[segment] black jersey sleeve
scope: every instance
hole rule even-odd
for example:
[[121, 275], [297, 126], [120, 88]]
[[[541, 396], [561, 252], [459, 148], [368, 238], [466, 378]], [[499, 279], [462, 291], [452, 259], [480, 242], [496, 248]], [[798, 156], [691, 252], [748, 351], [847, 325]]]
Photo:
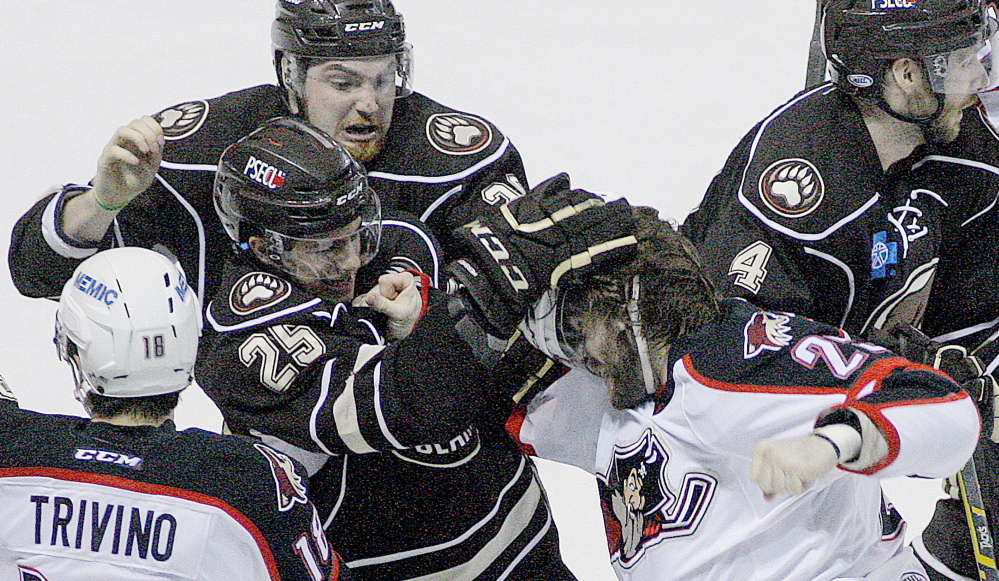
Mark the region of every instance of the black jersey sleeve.
[[[330, 453], [369, 452], [450, 440], [466, 429], [483, 404], [470, 386], [489, 386], [479, 362], [457, 333], [443, 294], [428, 288], [426, 310], [412, 333], [402, 341], [390, 344], [383, 335], [384, 319], [372, 310], [325, 301], [296, 287], [294, 283], [234, 257], [226, 263], [220, 290], [206, 307], [207, 324], [199, 352], [198, 381], [219, 406], [231, 427], [241, 432], [256, 431], [271, 435], [309, 451]], [[436, 272], [439, 268], [436, 245], [428, 232], [403, 214], [386, 219], [378, 258], [359, 272], [356, 292], [365, 292], [383, 272], [402, 269]]]
[[907, 182], [908, 157], [885, 171], [860, 113], [849, 97], [827, 84], [803, 92], [772, 113], [743, 138], [709, 188], [699, 210], [687, 219], [684, 230], [700, 248], [708, 274], [725, 295], [744, 297], [764, 307], [794, 312], [858, 333], [887, 326], [890, 317], [916, 318], [921, 295], [931, 277], [936, 199]]
[[120, 245], [164, 248], [179, 260], [192, 284], [203, 299], [211, 294], [220, 272], [218, 260], [226, 254], [229, 242], [215, 213], [212, 202], [212, 187], [217, 161], [225, 147], [247, 134], [267, 119], [288, 113], [279, 86], [264, 85], [227, 94], [213, 99], [186, 102], [169, 107], [154, 115], [163, 127], [167, 141], [161, 166], [152, 185], [120, 211], [103, 240], [96, 244], [83, 244], [70, 240], [61, 229], [63, 202], [85, 190], [85, 186], [70, 185], [35, 204], [15, 225], [8, 260], [14, 282], [20, 293], [34, 297], [57, 297], [62, 286], [79, 262], [99, 250]]
[[454, 230], [482, 215], [498, 212], [501, 205], [525, 194], [527, 181], [521, 157], [518, 151], [511, 142], [507, 146], [498, 160], [467, 176], [460, 184], [461, 189], [459, 193], [448, 201], [447, 205], [428, 219], [428, 224], [441, 238], [442, 245], [446, 248], [458, 248], [457, 242], [452, 239]]
[[[208, 325], [202, 340], [197, 371], [198, 382], [219, 406], [231, 428], [239, 432], [256, 431], [271, 435], [307, 450], [331, 453], [363, 453], [450, 440], [466, 428], [479, 407], [475, 397], [455, 397], [468, 392], [468, 385], [487, 385], [472, 353], [456, 334], [444, 300], [434, 292], [427, 310], [409, 338], [389, 345], [379, 331], [382, 322], [368, 310], [324, 303], [317, 299], [301, 301], [294, 291], [286, 302], [279, 299], [270, 307], [239, 318], [232, 311], [228, 298], [214, 300], [208, 307]], [[266, 288], [273, 289], [275, 298], [285, 292], [280, 280], [264, 272], [249, 272], [235, 282], [234, 293], [264, 294]]]
[[101, 243], [90, 245], [74, 242], [61, 229], [61, 209], [66, 200], [87, 191], [87, 186], [67, 185], [37, 201], [16, 223], [12, 232], [8, 258], [8, 263], [12, 279], [19, 292], [26, 296], [40, 298], [47, 297], [51, 298], [58, 297], [64, 284], [68, 280], [79, 263], [99, 250], [110, 247], [112, 239], [109, 234]]

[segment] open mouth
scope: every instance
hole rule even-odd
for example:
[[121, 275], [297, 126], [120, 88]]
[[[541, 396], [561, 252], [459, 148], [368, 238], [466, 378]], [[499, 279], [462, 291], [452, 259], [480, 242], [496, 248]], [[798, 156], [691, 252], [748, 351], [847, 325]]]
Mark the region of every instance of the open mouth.
[[365, 124], [362, 123], [349, 125], [344, 128], [344, 132], [353, 139], [362, 140], [366, 140], [373, 139], [379, 135], [380, 131], [380, 126], [373, 124]]

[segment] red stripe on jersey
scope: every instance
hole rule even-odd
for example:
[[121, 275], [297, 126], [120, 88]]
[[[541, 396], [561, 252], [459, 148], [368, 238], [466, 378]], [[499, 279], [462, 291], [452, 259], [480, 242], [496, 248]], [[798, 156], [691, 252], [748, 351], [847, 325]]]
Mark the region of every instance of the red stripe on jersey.
[[867, 469], [860, 471], [850, 470], [840, 466], [843, 470], [863, 474], [874, 474], [894, 462], [900, 452], [900, 437], [895, 427], [883, 414], [880, 406], [860, 401], [853, 401], [846, 405], [836, 406], [830, 409], [846, 408], [855, 410], [867, 416], [879, 429], [886, 440], [888, 452], [882, 461]]
[[538, 456], [532, 445], [523, 443], [520, 438], [521, 430], [526, 419], [527, 409], [525, 405], [517, 404], [513, 409], [505, 424], [506, 430], [513, 439], [515, 443], [519, 446], [524, 453], [533, 456]]
[[736, 392], [772, 393], [802, 395], [824, 395], [841, 394], [846, 391], [846, 387], [833, 387], [790, 385], [767, 385], [745, 384], [735, 384], [709, 378], [699, 373], [694, 367], [689, 354], [682, 359], [684, 367], [694, 380], [707, 387], [723, 391]]
[[107, 475], [89, 473], [49, 467], [0, 468], [0, 478], [33, 477], [43, 477], [57, 480], [92, 484], [144, 494], [177, 498], [216, 508], [224, 512], [249, 532], [256, 542], [271, 579], [277, 581], [281, 579], [275, 558], [266, 539], [255, 524], [243, 513], [224, 501], [215, 497], [183, 489], [148, 483]]
[[[849, 392], [849, 399], [855, 399], [860, 392], [872, 382], [876, 383], [872, 391], [880, 390], [882, 381], [895, 371], [901, 369], [907, 371], [926, 371], [947, 379], [953, 381], [949, 376], [929, 366], [912, 362], [901, 357], [892, 357], [878, 360], [868, 367], [854, 383]], [[954, 399], [960, 399], [962, 392], [953, 394], [959, 397], [946, 396], [939, 398], [920, 400], [914, 402], [904, 401], [888, 404], [880, 404], [884, 407], [888, 405], [907, 405], [911, 403], [933, 403], [941, 401], [950, 401]]]

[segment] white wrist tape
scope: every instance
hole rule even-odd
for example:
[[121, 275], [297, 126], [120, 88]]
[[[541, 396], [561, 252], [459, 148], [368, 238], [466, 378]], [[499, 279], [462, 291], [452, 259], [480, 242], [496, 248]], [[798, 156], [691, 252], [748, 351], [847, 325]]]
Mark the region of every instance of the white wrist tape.
[[856, 460], [860, 453], [862, 446], [862, 439], [861, 435], [857, 430], [850, 426], [845, 424], [831, 424], [814, 429], [813, 433], [830, 441], [838, 451], [838, 463], [842, 465], [852, 461]]

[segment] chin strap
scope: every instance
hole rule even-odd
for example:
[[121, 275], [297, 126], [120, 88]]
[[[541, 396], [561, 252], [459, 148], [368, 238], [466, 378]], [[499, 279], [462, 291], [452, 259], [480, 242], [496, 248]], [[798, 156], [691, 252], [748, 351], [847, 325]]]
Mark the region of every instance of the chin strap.
[[928, 116], [922, 117], [914, 117], [900, 113], [894, 110], [881, 94], [877, 94], [876, 101], [879, 108], [894, 118], [904, 122], [919, 125], [925, 125], [935, 120], [940, 117], [943, 111], [945, 102], [945, 97], [938, 93], [933, 93], [937, 101], [937, 105], [935, 111]]
[[639, 275], [635, 275], [632, 280], [629, 299], [626, 306], [642, 370], [646, 393], [652, 395], [658, 391], [658, 387], [651, 363], [651, 358], [647, 342], [642, 331], [642, 324], [639, 308], [640, 286]]
[[74, 356], [65, 359], [69, 364], [72, 370], [75, 386], [74, 393], [74, 397], [84, 408], [88, 415], [91, 411], [89, 406], [87, 397], [88, 393], [95, 391], [92, 385], [86, 377], [77, 360]]

